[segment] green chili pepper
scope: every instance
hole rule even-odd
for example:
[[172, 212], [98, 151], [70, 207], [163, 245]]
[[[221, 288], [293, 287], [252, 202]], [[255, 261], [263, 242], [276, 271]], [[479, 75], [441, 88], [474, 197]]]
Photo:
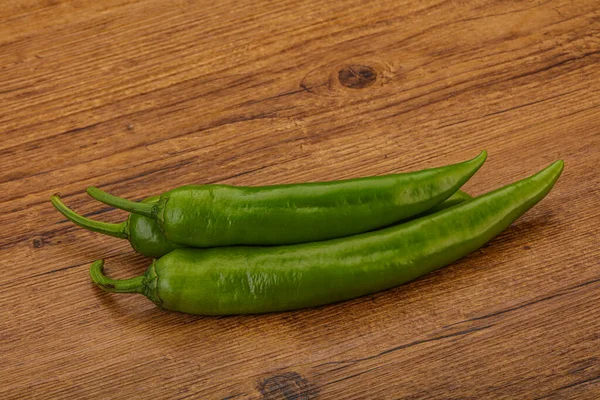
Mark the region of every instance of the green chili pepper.
[[112, 196], [96, 188], [88, 188], [88, 194], [100, 201], [109, 205], [156, 219], [166, 238], [175, 243], [191, 247], [205, 247], [239, 245], [276, 245], [302, 243], [347, 236], [387, 226], [421, 213], [444, 201], [459, 189], [484, 163], [486, 156], [485, 151], [474, 159], [453, 165], [415, 172], [330, 182], [254, 187], [238, 187], [226, 185], [210, 185], [186, 186], [164, 193], [156, 204], [139, 203]]
[[[159, 258], [177, 248], [183, 247], [168, 240], [163, 234], [155, 220], [138, 214], [130, 214], [127, 220], [121, 223], [109, 223], [93, 220], [76, 213], [65, 205], [60, 199], [59, 195], [52, 195], [51, 201], [55, 208], [67, 218], [76, 224], [86, 229], [119, 238], [128, 239], [133, 249], [145, 256], [155, 258]], [[461, 203], [472, 198], [471, 196], [466, 193], [459, 190], [449, 198], [421, 215], [426, 215]], [[159, 196], [154, 196], [144, 199], [143, 202], [152, 203], [156, 202]]]
[[313, 243], [274, 247], [230, 247], [203, 249], [177, 249], [152, 263], [143, 276], [125, 280], [113, 280], [103, 275], [103, 261], [94, 261], [90, 270], [91, 280], [108, 292], [142, 293], [161, 308], [193, 314], [218, 315], [272, 312], [315, 306], [345, 300], [390, 288], [405, 283], [457, 260], [482, 246], [505, 229], [515, 220], [548, 194], [563, 170], [563, 161], [559, 160], [535, 175], [445, 210], [389, 228], [345, 238]]
[[473, 197], [467, 193], [461, 190], [458, 190], [449, 198], [443, 202], [427, 210], [426, 211], [411, 218], [412, 219], [418, 218], [427, 215], [449, 208], [462, 203], [466, 201], [471, 200]]
[[[166, 239], [162, 233], [155, 220], [136, 214], [130, 214], [127, 220], [121, 223], [109, 223], [93, 220], [80, 215], [71, 210], [61, 201], [59, 196], [55, 194], [51, 197], [51, 201], [55, 208], [71, 221], [80, 226], [92, 231], [101, 233], [119, 238], [128, 239], [134, 250], [148, 257], [159, 258], [173, 250], [182, 247]], [[153, 196], [143, 200], [143, 202], [154, 204], [159, 196]]]

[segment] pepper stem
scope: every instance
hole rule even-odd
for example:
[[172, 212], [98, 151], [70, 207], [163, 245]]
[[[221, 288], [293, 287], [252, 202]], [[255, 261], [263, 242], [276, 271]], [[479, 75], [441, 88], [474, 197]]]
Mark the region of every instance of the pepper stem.
[[108, 277], [103, 274], [104, 260], [97, 260], [90, 266], [90, 275], [93, 282], [105, 291], [115, 293], [143, 293], [144, 283], [144, 276], [121, 280], [115, 280]]
[[60, 199], [59, 195], [57, 194], [50, 197], [53, 205], [61, 214], [74, 223], [88, 230], [123, 239], [128, 239], [128, 231], [127, 222], [124, 222], [116, 224], [97, 221], [90, 219], [78, 214], [66, 206]]
[[152, 211], [153, 209], [153, 204], [148, 203], [136, 202], [114, 196], [95, 187], [88, 187], [87, 192], [90, 196], [99, 201], [110, 206], [144, 216], [151, 218], [154, 218]]

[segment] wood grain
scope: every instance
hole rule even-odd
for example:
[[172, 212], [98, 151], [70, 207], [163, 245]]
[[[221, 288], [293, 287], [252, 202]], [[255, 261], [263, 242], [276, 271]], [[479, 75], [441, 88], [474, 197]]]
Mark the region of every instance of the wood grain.
[[[600, 5], [596, 0], [476, 1], [434, 0], [298, 2], [111, 0], [17, 0], [0, 3], [0, 163], [0, 308], [1, 399], [47, 398], [364, 399], [600, 399], [600, 252], [598, 227], [600, 195]], [[531, 174], [558, 158], [566, 160], [565, 172], [549, 196], [485, 248], [444, 269], [396, 289], [326, 307], [270, 315], [212, 318], [161, 312], [143, 297], [103, 294], [90, 284], [87, 269], [92, 260], [105, 258], [108, 273], [119, 278], [141, 273], [149, 261], [133, 253], [127, 242], [90, 233], [68, 222], [50, 206], [49, 196], [58, 191], [75, 210], [105, 221], [123, 221], [125, 214], [100, 205], [84, 195], [90, 184], [135, 200], [184, 184], [216, 182], [249, 185], [327, 180], [406, 171], [447, 164], [472, 157], [485, 148], [489, 160], [464, 188], [474, 196]]]

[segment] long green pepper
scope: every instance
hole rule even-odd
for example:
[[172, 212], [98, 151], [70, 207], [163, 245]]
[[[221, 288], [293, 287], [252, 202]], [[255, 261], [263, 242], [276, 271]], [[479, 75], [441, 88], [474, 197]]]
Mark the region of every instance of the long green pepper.
[[106, 204], [155, 219], [164, 235], [171, 242], [190, 247], [207, 247], [241, 245], [281, 245], [312, 242], [347, 236], [385, 227], [422, 213], [441, 203], [457, 191], [484, 163], [487, 154], [484, 150], [480, 155], [471, 160], [448, 166], [407, 173], [328, 182], [252, 187], [221, 185], [207, 185], [185, 186], [163, 193], [155, 204], [134, 202], [116, 197], [95, 188], [88, 188], [88, 194]]
[[152, 263], [143, 276], [126, 280], [113, 280], [103, 275], [103, 261], [95, 261], [90, 268], [91, 279], [99, 286], [109, 292], [142, 293], [163, 309], [194, 314], [217, 315], [260, 313], [289, 310], [332, 303], [387, 289], [410, 281], [459, 259], [480, 247], [497, 235], [548, 194], [563, 170], [563, 161], [559, 160], [535, 175], [458, 205], [412, 221], [377, 231], [327, 241], [276, 247], [236, 247], [201, 249], [177, 249]]
[[[109, 223], [93, 220], [76, 213], [65, 205], [60, 199], [59, 195], [52, 195], [51, 201], [55, 208], [71, 221], [76, 224], [88, 230], [123, 239], [128, 239], [133, 249], [146, 257], [159, 258], [177, 248], [185, 247], [168, 240], [163, 234], [155, 220], [138, 214], [131, 213], [126, 221], [119, 223]], [[413, 218], [425, 215], [445, 209], [459, 204], [472, 198], [469, 194], [459, 190], [446, 200], [436, 206]], [[143, 200], [143, 202], [155, 204], [159, 196], [153, 196]]]

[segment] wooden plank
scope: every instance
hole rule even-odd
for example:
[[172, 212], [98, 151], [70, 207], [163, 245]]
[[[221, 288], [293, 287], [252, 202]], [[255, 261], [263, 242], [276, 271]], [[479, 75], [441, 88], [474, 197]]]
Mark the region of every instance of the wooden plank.
[[[600, 253], [598, 229], [600, 122], [600, 7], [597, 1], [383, 1], [371, 4], [350, 0], [334, 2], [202, 2], [143, 0], [17, 1], [0, 4], [0, 225], [0, 303], [0, 350], [2, 354], [1, 398], [133, 398], [338, 399], [342, 398], [525, 399], [599, 398], [600, 392], [599, 342]], [[127, 217], [86, 197], [85, 186], [94, 185], [135, 200], [184, 184], [214, 182], [249, 185], [328, 180], [414, 170], [451, 163], [472, 157], [487, 148], [490, 159], [464, 188], [475, 196], [521, 178], [562, 157], [566, 170], [550, 195], [488, 246], [451, 266], [402, 287], [347, 302], [314, 309], [268, 315], [212, 318], [161, 312], [143, 297], [104, 294], [90, 284], [87, 269], [92, 260], [104, 258], [110, 276], [125, 277], [141, 273], [149, 261], [133, 253], [127, 242], [90, 233], [69, 223], [52, 208], [47, 198], [58, 191], [76, 211], [113, 223]]]

